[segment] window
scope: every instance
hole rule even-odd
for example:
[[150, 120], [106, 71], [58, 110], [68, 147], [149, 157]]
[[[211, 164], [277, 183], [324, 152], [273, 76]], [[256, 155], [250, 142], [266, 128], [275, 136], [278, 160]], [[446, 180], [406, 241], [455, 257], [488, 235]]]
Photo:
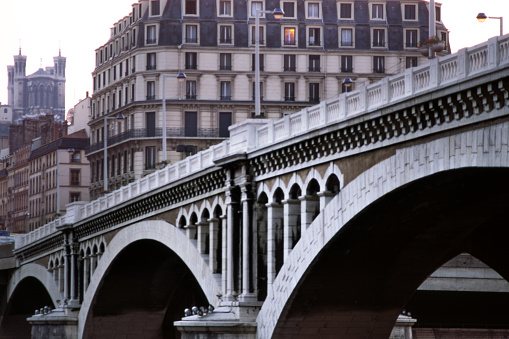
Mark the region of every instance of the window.
[[230, 112], [220, 112], [219, 115], [219, 137], [223, 137], [225, 138], [229, 137], [229, 131], [228, 127], [232, 124], [232, 113]]
[[[260, 100], [263, 101], [263, 84], [261, 81], [259, 84]], [[255, 89], [256, 84], [254, 81], [252, 84], [252, 90], [253, 100], [257, 99], [256, 98]]]
[[341, 46], [344, 47], [351, 47], [354, 45], [353, 42], [353, 29], [351, 28], [341, 28]]
[[197, 4], [198, 0], [184, 0], [185, 5], [185, 9], [184, 11], [185, 15], [198, 15], [198, 8]]
[[81, 200], [80, 193], [81, 192], [70, 192], [70, 195], [69, 200], [71, 203], [74, 202], [79, 201]]
[[312, 19], [319, 19], [321, 18], [320, 13], [320, 3], [318, 2], [308, 2], [307, 5], [307, 18]]
[[157, 42], [156, 35], [156, 26], [154, 25], [148, 25], [147, 28], [147, 36], [146, 43], [149, 44], [154, 44]]
[[[264, 45], [265, 41], [264, 36], [264, 28], [263, 26], [259, 26], [259, 43], [260, 45]], [[251, 27], [251, 44], [254, 45], [256, 44], [256, 26], [254, 25], [252, 26]]]
[[446, 32], [440, 32], [441, 41], [443, 41], [445, 45], [445, 49], [447, 50], [448, 48], [447, 46], [448, 36]]
[[404, 4], [404, 20], [412, 20], [412, 21], [416, 20], [416, 5], [414, 4]]
[[381, 56], [374, 56], [373, 59], [373, 72], [376, 73], [384, 73], [385, 71], [385, 57]]
[[417, 47], [418, 39], [418, 31], [415, 29], [406, 29], [405, 32], [405, 46], [408, 48], [415, 48]]
[[156, 154], [156, 150], [155, 146], [147, 146], [145, 149], [145, 170], [155, 169], [156, 160], [155, 158]]
[[147, 53], [147, 60], [146, 69], [149, 70], [155, 70], [156, 68], [156, 53]]
[[154, 16], [160, 15], [160, 1], [158, 0], [154, 0], [150, 2], [151, 8], [151, 15]]
[[319, 92], [319, 83], [309, 83], [309, 102], [312, 103], [317, 103], [320, 101]]
[[196, 81], [186, 81], [186, 99], [195, 99], [197, 98], [196, 85]]
[[292, 27], [284, 27], [283, 30], [284, 42], [284, 46], [295, 46], [296, 44], [296, 28]]
[[195, 137], [198, 135], [197, 130], [197, 112], [185, 112], [185, 136], [188, 137]]
[[186, 52], [185, 55], [185, 68], [188, 69], [197, 69], [197, 53], [195, 52]]
[[352, 8], [353, 10], [353, 4], [351, 3], [340, 3], [339, 6], [339, 18], [342, 19], [353, 19], [353, 13]]
[[117, 72], [116, 70], [116, 66], [114, 66], [113, 69], [113, 80], [116, 80], [116, 76]]
[[[264, 56], [263, 54], [259, 54], [259, 70], [262, 71], [264, 70]], [[252, 71], [255, 71], [255, 54], [252, 54], [252, 61], [251, 59], [252, 65]]]
[[227, 1], [219, 0], [218, 5], [218, 16], [231, 16], [232, 14], [232, 1]]
[[372, 42], [373, 40], [372, 46], [375, 47], [385, 47], [385, 29], [373, 29], [372, 32]]
[[320, 55], [309, 55], [309, 71], [312, 72], [320, 72]]
[[230, 70], [232, 69], [231, 60], [231, 54], [229, 53], [220, 53], [220, 64], [219, 66], [220, 70]]
[[[263, 2], [261, 1], [254, 1], [252, 0], [251, 2], [251, 6], [250, 11], [251, 9], [250, 15], [251, 17], [255, 17], [257, 11], [263, 11]], [[262, 12], [261, 14], [260, 12], [260, 17], [263, 16]]]
[[186, 25], [185, 28], [186, 35], [185, 38], [186, 43], [196, 43], [198, 42], [197, 38], [198, 34], [198, 26], [196, 25]]
[[308, 28], [308, 45], [311, 46], [320, 46], [321, 44], [321, 29], [319, 28]]
[[284, 12], [285, 13], [283, 17], [286, 18], [296, 18], [295, 9], [295, 5], [297, 4], [293, 1], [283, 1], [282, 6], [282, 8]]
[[222, 44], [231, 44], [232, 42], [232, 33], [233, 27], [229, 25], [220, 25], [219, 28], [219, 43]]
[[437, 22], [441, 22], [441, 7], [435, 7], [435, 21]]
[[231, 83], [228, 81], [221, 81], [220, 84], [220, 89], [221, 91], [220, 96], [220, 100], [231, 100]]
[[374, 20], [384, 20], [384, 5], [382, 4], [372, 4], [371, 9], [371, 19]]
[[147, 100], [155, 100], [155, 81], [147, 81]]
[[291, 82], [287, 82], [284, 84], [285, 88], [285, 92], [284, 90], [285, 96], [284, 100], [287, 101], [295, 101], [295, 83]]
[[296, 71], [296, 56], [294, 55], [284, 55], [284, 71], [287, 72], [289, 71], [294, 72]]
[[406, 68], [416, 67], [418, 62], [418, 58], [416, 57], [406, 57]]
[[80, 174], [81, 170], [79, 169], [70, 169], [70, 185], [73, 186], [79, 186], [80, 184]]
[[81, 163], [81, 152], [79, 151], [74, 152], [71, 156], [71, 162], [74, 163]]

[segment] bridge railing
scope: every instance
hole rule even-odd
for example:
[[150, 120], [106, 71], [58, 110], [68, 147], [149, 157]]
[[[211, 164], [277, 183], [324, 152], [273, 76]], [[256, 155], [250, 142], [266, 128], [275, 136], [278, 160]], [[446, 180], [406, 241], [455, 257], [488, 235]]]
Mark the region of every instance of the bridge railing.
[[278, 120], [255, 119], [245, 121], [230, 127], [230, 139], [153, 173], [89, 203], [78, 202], [68, 205], [66, 215], [17, 239], [16, 248], [22, 247], [55, 233], [58, 226], [67, 223], [75, 223], [146, 193], [192, 174], [213, 166], [215, 160], [239, 153], [244, 153], [263, 148], [283, 140], [310, 132], [336, 122], [346, 121], [352, 117], [372, 111], [382, 106], [395, 103], [441, 86], [446, 86], [471, 76], [476, 76], [482, 73], [501, 66], [509, 65], [509, 35], [501, 37], [495, 37], [482, 44], [461, 50], [457, 53], [432, 60], [427, 64], [408, 69], [404, 72], [387, 78], [359, 89], [322, 102], [317, 105], [286, 116]]
[[274, 144], [276, 142], [323, 127], [331, 123], [346, 120], [354, 116], [374, 110], [384, 105], [390, 104], [407, 99], [415, 95], [426, 92], [441, 86], [446, 86], [465, 78], [478, 75], [497, 67], [509, 64], [509, 35], [499, 37], [495, 37], [482, 44], [461, 50], [454, 54], [430, 60], [427, 64], [405, 70], [405, 72], [385, 78], [375, 83], [360, 87], [358, 90], [342, 94], [338, 97], [325, 101], [313, 107], [307, 108], [275, 121], [270, 121], [264, 126], [258, 128], [257, 147], [262, 147]]

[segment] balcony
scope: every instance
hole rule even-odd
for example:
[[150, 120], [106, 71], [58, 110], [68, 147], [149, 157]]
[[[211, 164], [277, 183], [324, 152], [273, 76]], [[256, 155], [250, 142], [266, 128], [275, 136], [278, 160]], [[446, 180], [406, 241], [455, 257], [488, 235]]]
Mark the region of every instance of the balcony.
[[[108, 147], [110, 147], [128, 140], [139, 139], [158, 139], [162, 137], [162, 128], [156, 128], [155, 131], [151, 129], [134, 129], [112, 136], [108, 137]], [[198, 128], [196, 137], [203, 138], [219, 138], [219, 128]], [[184, 127], [178, 127], [174, 128], [167, 128], [167, 138], [181, 138], [186, 137]], [[102, 141], [91, 145], [86, 150], [86, 155], [103, 149], [104, 143]]]
[[154, 64], [147, 64], [146, 66], [146, 70], [156, 70], [156, 65]]

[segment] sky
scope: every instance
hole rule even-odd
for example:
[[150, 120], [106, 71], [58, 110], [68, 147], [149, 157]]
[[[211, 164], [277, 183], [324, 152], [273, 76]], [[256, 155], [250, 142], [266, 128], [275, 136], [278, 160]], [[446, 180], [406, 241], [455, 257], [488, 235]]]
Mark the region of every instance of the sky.
[[[57, 56], [60, 48], [63, 56], [67, 57], [66, 78], [66, 111], [83, 99], [88, 91], [92, 94], [92, 79], [91, 75], [95, 65], [95, 49], [106, 43], [110, 34], [110, 29], [114, 23], [130, 13], [131, 4], [139, 0], [88, 0], [84, 1], [70, 0], [1, 0], [2, 6], [0, 13], [0, 102], [7, 105], [7, 65], [13, 65], [13, 56], [18, 54], [21, 44], [22, 54], [27, 56], [27, 76], [40, 69], [42, 60], [42, 67], [53, 66], [53, 57]], [[442, 20], [450, 32], [450, 44], [453, 52], [465, 47], [469, 47], [483, 42], [494, 36], [499, 35], [500, 29], [500, 21], [496, 19], [489, 19], [482, 23], [477, 22], [476, 16], [480, 11], [489, 16], [505, 17], [504, 33], [509, 33], [509, 0], [436, 0], [435, 3], [442, 3]]]

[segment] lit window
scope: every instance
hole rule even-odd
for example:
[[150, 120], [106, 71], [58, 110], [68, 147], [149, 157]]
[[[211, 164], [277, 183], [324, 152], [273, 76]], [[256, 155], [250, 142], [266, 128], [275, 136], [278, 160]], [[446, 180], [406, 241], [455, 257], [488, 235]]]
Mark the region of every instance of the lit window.
[[285, 27], [284, 30], [284, 45], [287, 46], [292, 46], [296, 45], [296, 38], [295, 40], [296, 34], [296, 29], [292, 27]]

